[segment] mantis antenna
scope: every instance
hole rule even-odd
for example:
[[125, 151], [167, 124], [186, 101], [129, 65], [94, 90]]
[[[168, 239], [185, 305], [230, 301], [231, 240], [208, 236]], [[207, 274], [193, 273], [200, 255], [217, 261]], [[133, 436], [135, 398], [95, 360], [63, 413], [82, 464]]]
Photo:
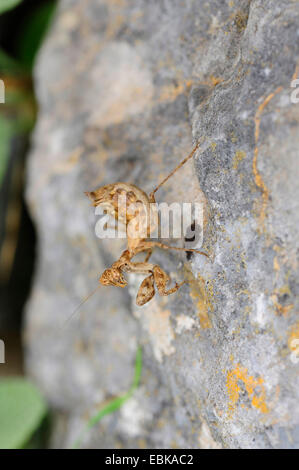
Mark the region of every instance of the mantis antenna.
[[66, 319], [61, 328], [62, 331], [65, 327], [75, 315], [85, 302], [87, 302], [96, 292], [101, 286], [99, 284], [99, 286], [87, 295], [80, 303], [75, 309], [70, 316]]
[[192, 158], [194, 154], [199, 147], [200, 143], [200, 141], [199, 140], [191, 152], [185, 159], [181, 161], [179, 165], [177, 165], [172, 172], [168, 174], [156, 188], [149, 194], [150, 200], [154, 195], [160, 188], [163, 184], [167, 182], [167, 180], [173, 176], [177, 170], [179, 170], [188, 160]]

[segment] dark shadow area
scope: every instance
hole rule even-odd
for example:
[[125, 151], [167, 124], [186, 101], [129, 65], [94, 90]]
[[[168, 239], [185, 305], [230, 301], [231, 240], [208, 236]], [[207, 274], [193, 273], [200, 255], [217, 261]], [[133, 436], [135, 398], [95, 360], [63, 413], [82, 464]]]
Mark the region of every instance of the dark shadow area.
[[32, 78], [32, 72], [35, 56], [41, 43], [50, 14], [56, 2], [46, 0], [25, 0], [16, 7], [0, 15], [0, 79], [5, 83], [5, 103], [0, 104], [0, 226], [0, 337], [5, 343], [5, 364], [0, 364], [0, 376], [23, 374], [23, 361], [21, 336], [22, 318], [25, 303], [29, 295], [34, 269], [36, 240], [35, 231], [24, 200], [25, 169], [31, 134], [36, 119], [36, 106]]

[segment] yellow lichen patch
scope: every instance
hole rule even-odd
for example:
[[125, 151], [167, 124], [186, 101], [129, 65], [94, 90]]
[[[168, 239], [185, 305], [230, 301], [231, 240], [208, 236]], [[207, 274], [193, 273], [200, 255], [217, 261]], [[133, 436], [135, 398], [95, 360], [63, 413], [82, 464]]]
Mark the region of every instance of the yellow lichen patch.
[[108, 4], [108, 6], [112, 6], [112, 8], [115, 7], [124, 7], [126, 3], [126, 1], [124, 0], [107, 0], [104, 2]]
[[284, 285], [278, 289], [276, 289], [270, 297], [275, 308], [275, 312], [279, 315], [287, 316], [288, 312], [290, 311], [294, 308], [294, 304], [290, 304], [283, 306], [279, 301], [279, 296], [281, 296], [285, 294], [290, 295], [291, 295], [290, 287], [286, 284]]
[[291, 351], [293, 351], [297, 350], [297, 343], [293, 340], [299, 340], [299, 321], [298, 321], [290, 327], [288, 338], [288, 346]]
[[232, 131], [230, 134], [231, 142], [234, 143], [237, 141], [237, 138], [234, 132]]
[[243, 12], [239, 11], [238, 11], [235, 16], [234, 21], [235, 24], [239, 33], [240, 33], [245, 30], [248, 20], [248, 14], [244, 14]]
[[268, 95], [259, 106], [255, 115], [255, 120], [254, 118], [255, 126], [255, 143], [254, 156], [252, 165], [253, 173], [255, 180], [256, 186], [261, 190], [262, 194], [262, 202], [260, 211], [259, 216], [259, 222], [262, 228], [264, 228], [264, 223], [269, 196], [269, 191], [258, 169], [257, 165], [259, 149], [258, 145], [260, 129], [261, 116], [264, 110], [264, 109], [274, 96], [282, 90], [282, 87], [278, 87], [275, 91]]
[[115, 15], [107, 25], [106, 36], [107, 39], [113, 39], [122, 26], [124, 24], [125, 20], [123, 15], [118, 14], [116, 15]]
[[241, 150], [237, 150], [234, 156], [233, 161], [233, 168], [235, 171], [238, 167], [241, 161], [246, 157], [246, 153], [245, 152]]
[[224, 80], [223, 78], [218, 76], [210, 75], [204, 80], [199, 81], [198, 84], [210, 87], [214, 87], [223, 82], [224, 82]]
[[[78, 147], [72, 151], [65, 159], [56, 163], [54, 163], [52, 170], [52, 174], [61, 174], [70, 172], [75, 166], [78, 162], [84, 150], [83, 147]], [[60, 154], [59, 157], [61, 158]]]
[[247, 289], [242, 289], [237, 292], [237, 296], [242, 295], [242, 294], [248, 296], [246, 297], [251, 297], [251, 294], [249, 290]]
[[213, 298], [214, 295], [213, 290], [213, 285], [212, 281], [205, 282], [205, 281], [199, 274], [197, 279], [195, 279], [192, 273], [186, 268], [185, 271], [186, 280], [190, 281], [190, 294], [197, 308], [201, 328], [205, 329], [207, 328], [211, 328], [212, 324], [208, 314], [209, 311], [214, 311]]
[[142, 449], [146, 449], [147, 448], [147, 444], [145, 439], [141, 438], [140, 437], [137, 441], [138, 448]]
[[298, 62], [295, 68], [295, 70], [292, 77], [292, 80], [296, 80], [294, 79], [298, 78], [299, 72], [299, 64]]
[[212, 85], [215, 86], [224, 81], [223, 80], [221, 77], [216, 77], [212, 75], [211, 74], [210, 78]]
[[284, 284], [283, 286], [278, 289], [278, 290], [279, 295], [288, 294], [286, 295], [291, 295], [291, 291], [289, 286], [288, 284]]
[[277, 258], [275, 255], [273, 262], [273, 267], [276, 272], [278, 272], [280, 270], [280, 266]]
[[255, 378], [249, 375], [247, 369], [239, 364], [237, 364], [233, 370], [227, 372], [226, 383], [229, 399], [228, 411], [230, 418], [234, 412], [236, 408], [237, 403], [239, 399], [241, 388], [238, 382], [243, 382], [244, 385], [249, 398], [251, 399], [251, 404], [262, 413], [268, 413], [269, 409], [266, 403], [266, 394], [264, 384], [264, 379], [261, 377]]
[[216, 142], [212, 142], [210, 145], [211, 148], [213, 152], [215, 152], [217, 145], [217, 143]]
[[277, 253], [281, 253], [282, 249], [282, 247], [276, 244], [273, 245], [273, 250]]
[[186, 80], [177, 84], [173, 84], [165, 86], [162, 89], [158, 100], [161, 102], [169, 102], [173, 101], [180, 95], [188, 91], [192, 85], [192, 81], [190, 80]]

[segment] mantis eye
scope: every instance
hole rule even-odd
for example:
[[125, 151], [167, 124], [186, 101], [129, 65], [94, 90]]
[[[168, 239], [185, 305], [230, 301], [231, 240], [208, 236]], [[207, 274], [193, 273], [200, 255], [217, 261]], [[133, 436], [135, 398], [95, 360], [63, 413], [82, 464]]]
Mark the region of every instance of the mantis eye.
[[136, 197], [133, 191], [128, 191], [127, 194], [127, 203], [130, 204], [131, 204], [131, 203], [136, 201]]

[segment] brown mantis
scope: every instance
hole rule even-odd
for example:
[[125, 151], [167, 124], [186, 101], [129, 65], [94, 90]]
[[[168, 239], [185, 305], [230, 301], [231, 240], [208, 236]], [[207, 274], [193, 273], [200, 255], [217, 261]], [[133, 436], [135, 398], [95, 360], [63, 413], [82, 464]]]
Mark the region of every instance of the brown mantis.
[[[160, 242], [149, 240], [153, 229], [157, 224], [157, 217], [154, 208], [156, 203], [155, 194], [162, 185], [191, 158], [199, 147], [199, 141], [188, 156], [148, 195], [138, 187], [132, 184], [120, 182], [106, 185], [90, 192], [85, 193], [96, 207], [101, 205], [105, 207], [106, 211], [112, 215], [117, 222], [123, 222], [126, 228], [127, 241], [128, 245], [126, 249], [112, 266], [104, 271], [99, 280], [99, 284], [121, 287], [128, 285], [123, 273], [139, 273], [148, 275], [140, 285], [136, 298], [136, 305], [142, 306], [151, 300], [155, 294], [155, 285], [161, 296], [169, 295], [177, 291], [186, 281], [175, 283], [174, 287], [167, 288], [170, 278], [160, 266], [149, 262], [150, 257], [154, 248], [192, 252], [198, 253], [207, 257], [205, 253], [196, 249], [172, 247]], [[135, 262], [131, 260], [139, 253], [145, 253], [146, 257], [143, 262]], [[149, 219], [154, 220], [153, 224], [149, 224]]]

